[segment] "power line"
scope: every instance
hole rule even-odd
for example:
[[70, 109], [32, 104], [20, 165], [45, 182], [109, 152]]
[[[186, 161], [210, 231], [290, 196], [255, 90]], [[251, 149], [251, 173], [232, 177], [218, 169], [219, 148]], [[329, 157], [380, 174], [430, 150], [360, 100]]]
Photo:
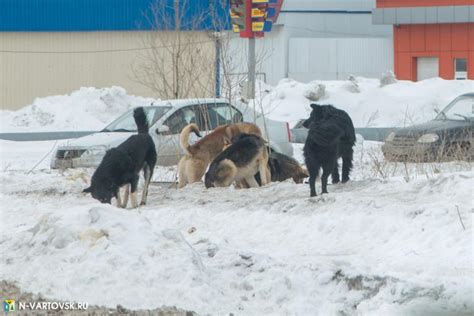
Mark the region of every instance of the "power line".
[[[0, 49], [0, 53], [7, 53], [30, 54], [81, 54], [104, 53], [126, 52], [135, 51], [139, 51], [156, 49], [165, 48], [170, 48], [178, 46], [184, 46], [201, 44], [215, 42], [214, 38], [209, 40], [199, 41], [187, 43], [183, 43], [171, 45], [154, 46], [144, 47], [129, 48], [117, 49], [93, 50], [73, 51], [53, 51], [19, 50], [8, 50]], [[287, 25], [282, 26], [293, 29], [301, 30], [314, 33], [323, 33], [337, 35], [363, 36], [367, 36], [369, 34], [359, 33], [355, 33], [337, 32], [325, 30], [320, 30], [302, 27]], [[238, 34], [230, 37], [235, 38], [239, 37]], [[383, 36], [369, 36], [372, 37], [385, 37]]]
[[206, 40], [204, 41], [200, 41], [187, 43], [183, 43], [171, 45], [155, 46], [136, 48], [113, 49], [99, 50], [75, 51], [50, 51], [16, 50], [6, 50], [0, 49], [0, 53], [15, 53], [36, 54], [79, 54], [100, 53], [123, 52], [134, 51], [138, 51], [155, 49], [164, 48], [170, 48], [180, 46], [184, 46], [200, 44], [206, 43], [215, 42], [215, 40]]

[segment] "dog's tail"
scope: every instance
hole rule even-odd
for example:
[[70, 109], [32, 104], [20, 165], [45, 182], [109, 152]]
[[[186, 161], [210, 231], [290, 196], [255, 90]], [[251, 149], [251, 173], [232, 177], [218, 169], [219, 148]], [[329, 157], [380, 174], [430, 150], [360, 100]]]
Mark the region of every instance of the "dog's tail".
[[201, 137], [202, 137], [199, 130], [198, 126], [196, 124], [192, 123], [184, 127], [180, 134], [180, 144], [181, 148], [185, 151], [186, 154], [191, 155], [192, 155], [191, 151], [191, 147], [189, 144], [189, 136], [191, 132], [194, 132], [196, 136]]
[[149, 129], [149, 127], [145, 111], [144, 111], [143, 107], [139, 107], [134, 110], [134, 119], [137, 126], [138, 132], [140, 134], [147, 134]]

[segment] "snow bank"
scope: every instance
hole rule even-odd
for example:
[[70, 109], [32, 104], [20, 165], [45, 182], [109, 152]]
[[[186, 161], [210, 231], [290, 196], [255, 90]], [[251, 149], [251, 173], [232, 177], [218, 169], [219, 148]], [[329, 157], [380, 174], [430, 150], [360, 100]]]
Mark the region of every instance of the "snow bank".
[[405, 81], [399, 81], [382, 87], [379, 80], [358, 77], [353, 81], [313, 81], [309, 83], [302, 83], [289, 79], [282, 79], [275, 88], [264, 84], [260, 87], [257, 99], [257, 108], [262, 107], [270, 118], [287, 121], [293, 125], [300, 119], [308, 118], [310, 111], [310, 102], [308, 96], [318, 95], [321, 90], [320, 84], [324, 86], [325, 93], [317, 102], [321, 104], [331, 104], [348, 112], [352, 118], [356, 127], [400, 127], [426, 121], [435, 117], [434, 109], [441, 109], [461, 93], [474, 92], [474, 80], [461, 81], [445, 80], [437, 78], [417, 82]]
[[[202, 314], [269, 315], [429, 315], [467, 315], [473, 308], [472, 259], [472, 192], [474, 173], [467, 163], [461, 173], [448, 164], [436, 164], [437, 170], [411, 178], [407, 183], [401, 175], [384, 179], [376, 177], [368, 153], [374, 151], [380, 153], [380, 143], [362, 142], [356, 146], [353, 181], [344, 185], [330, 185], [328, 195], [309, 198], [309, 188], [306, 184], [297, 185], [291, 182], [277, 183], [258, 189], [238, 190], [231, 188], [206, 189], [200, 183], [181, 190], [167, 189], [152, 185], [150, 189], [149, 204], [136, 210], [125, 210], [101, 204], [80, 192], [86, 186], [80, 170], [35, 170], [29, 174], [25, 173], [37, 159], [43, 157], [55, 143], [48, 142], [34, 148], [30, 156], [21, 158], [31, 143], [20, 143], [9, 147], [12, 153], [1, 161], [26, 160], [24, 164], [18, 162], [9, 169], [0, 171], [0, 181], [6, 184], [0, 193], [2, 228], [0, 232], [0, 279], [15, 282], [24, 290], [42, 294], [44, 298], [82, 301], [112, 307], [118, 304], [131, 309], [145, 309], [173, 305]], [[297, 146], [297, 157], [301, 157], [301, 146]]]
[[[300, 119], [307, 118], [310, 111], [310, 99], [318, 99], [320, 103], [332, 104], [347, 111], [352, 117], [356, 127], [399, 127], [434, 118], [434, 108], [442, 109], [447, 103], [460, 94], [474, 91], [474, 80], [450, 81], [437, 78], [419, 82], [401, 81], [381, 87], [379, 79], [353, 78], [346, 81], [315, 81], [305, 84], [289, 79], [284, 79], [275, 87], [263, 84], [258, 85], [257, 109], [263, 110], [270, 118], [289, 122], [293, 125]], [[102, 88], [84, 88], [64, 96], [54, 96], [36, 99], [33, 104], [17, 111], [0, 111], [1, 128], [0, 132], [69, 131], [98, 130], [130, 108], [150, 105], [154, 99], [128, 95], [124, 89], [119, 87]]]
[[0, 111], [1, 124], [1, 132], [25, 132], [48, 131], [73, 131], [100, 130], [108, 123], [131, 108], [139, 106], [148, 106], [156, 99], [146, 98], [128, 95], [124, 89], [119, 87], [112, 87], [110, 88], [82, 88], [73, 92], [69, 95], [62, 95], [39, 98], [35, 99], [32, 104], [17, 111]]

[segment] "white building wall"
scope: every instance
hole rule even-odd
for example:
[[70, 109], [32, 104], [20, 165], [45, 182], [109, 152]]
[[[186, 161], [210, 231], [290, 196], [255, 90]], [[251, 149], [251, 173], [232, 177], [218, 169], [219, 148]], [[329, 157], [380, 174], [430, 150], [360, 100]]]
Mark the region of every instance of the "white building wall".
[[[344, 58], [352, 60], [353, 65], [346, 69], [331, 69], [337, 65], [341, 67], [349, 67], [349, 65], [334, 62], [330, 69], [326, 69], [324, 79], [340, 79], [345, 73], [379, 77], [381, 72], [393, 69], [393, 53], [386, 50], [391, 47], [392, 35], [392, 27], [384, 25], [373, 25], [371, 15], [367, 13], [351, 13], [351, 11], [371, 11], [375, 6], [375, 0], [285, 0], [278, 21], [270, 33], [265, 34], [264, 39], [257, 39], [257, 71], [265, 74], [267, 83], [274, 85], [280, 80], [298, 73], [299, 80], [306, 81], [320, 79], [321, 71], [311, 73], [306, 71], [304, 77], [301, 72], [294, 69], [301, 58], [306, 58], [299, 55], [296, 47], [290, 45], [293, 39], [297, 39], [302, 42], [320, 38], [333, 39], [341, 38], [354, 39], [374, 38], [377, 40], [365, 42], [365, 54], [371, 55], [376, 54], [379, 59], [376, 66], [365, 63], [355, 66], [358, 60], [356, 56], [361, 56], [360, 47], [354, 46], [353, 42], [339, 41], [337, 46], [346, 45]], [[238, 66], [238, 72], [247, 72], [247, 40], [236, 37], [232, 41], [231, 47], [237, 50], [245, 52], [245, 57], [240, 59], [236, 58], [235, 62]], [[329, 65], [322, 59], [312, 60], [312, 69], [323, 69]], [[317, 13], [322, 10], [332, 11], [330, 13]], [[372, 54], [371, 47], [377, 51]]]
[[347, 79], [351, 75], [369, 77], [378, 77], [387, 70], [393, 68], [393, 45], [391, 39], [381, 38], [291, 38], [289, 44], [289, 77], [299, 81], [307, 82], [315, 79], [326, 80], [336, 79], [341, 80]]

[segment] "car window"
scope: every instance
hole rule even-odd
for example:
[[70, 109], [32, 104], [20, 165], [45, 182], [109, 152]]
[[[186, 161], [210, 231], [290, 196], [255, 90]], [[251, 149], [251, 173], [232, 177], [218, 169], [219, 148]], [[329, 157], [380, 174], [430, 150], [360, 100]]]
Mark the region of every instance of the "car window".
[[[130, 110], [115, 120], [106, 127], [103, 131], [106, 132], [136, 132], [137, 130], [136, 124], [133, 115], [133, 110]], [[172, 107], [158, 106], [151, 107], [142, 107], [145, 111], [149, 125], [151, 126], [168, 111]]]
[[164, 125], [169, 126], [171, 134], [179, 134], [183, 128], [187, 125], [191, 123], [199, 123], [196, 120], [196, 107], [188, 106], [178, 110], [169, 117], [164, 123]]
[[220, 103], [218, 104], [209, 104], [201, 105], [201, 111], [204, 115], [204, 124], [207, 129], [211, 130], [221, 125], [229, 124], [233, 123], [242, 122], [243, 118], [241, 113], [233, 107], [228, 104], [224, 103]]
[[460, 120], [465, 120], [473, 118], [474, 106], [474, 97], [462, 97], [457, 99], [447, 106], [437, 117], [437, 119]]

